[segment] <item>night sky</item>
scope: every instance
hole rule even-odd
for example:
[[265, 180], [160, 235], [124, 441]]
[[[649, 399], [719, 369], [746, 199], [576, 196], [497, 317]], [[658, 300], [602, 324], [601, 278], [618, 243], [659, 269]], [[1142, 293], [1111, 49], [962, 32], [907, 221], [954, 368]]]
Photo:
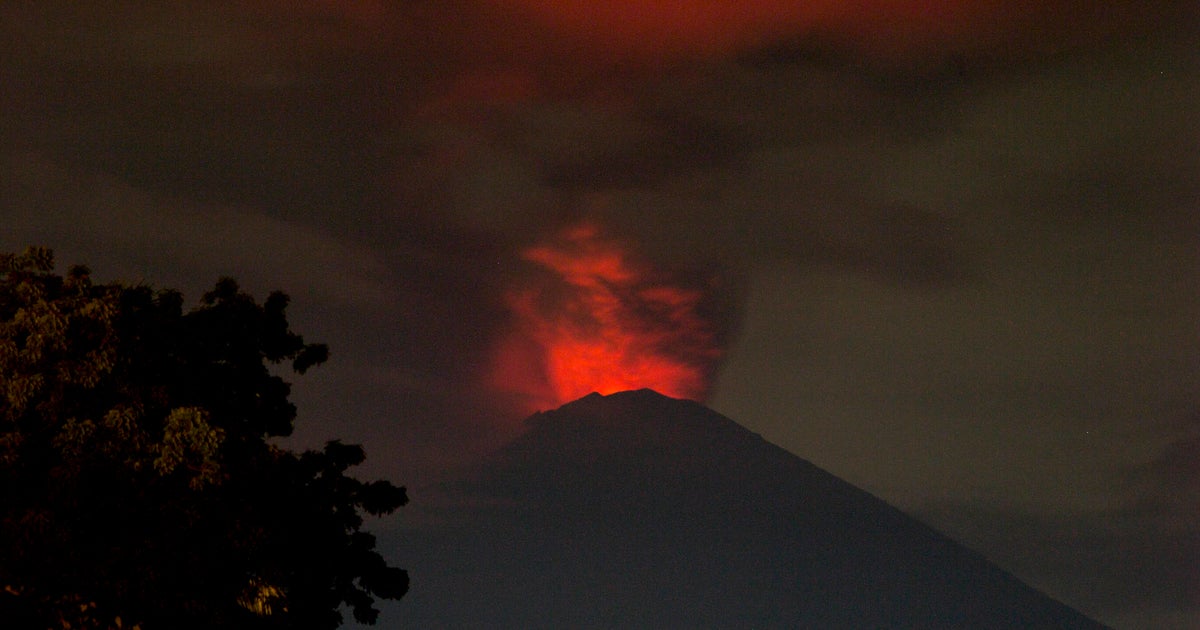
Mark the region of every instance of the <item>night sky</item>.
[[1189, 627], [1200, 618], [1200, 58], [1200, 13], [1192, 1], [1039, 2], [622, 0], [613, 2], [518, 0], [240, 2], [9, 2], [0, 7], [0, 250], [53, 246], [61, 265], [88, 263], [98, 278], [182, 289], [193, 300], [225, 274], [262, 298], [276, 287], [290, 293], [295, 330], [332, 348], [332, 361], [296, 381], [299, 447], [334, 437], [365, 443], [369, 460], [360, 472], [408, 485], [418, 512], [422, 488], [515, 435], [524, 416], [589, 392], [646, 387], [701, 400], [755, 432], [939, 528], [1050, 594], [1116, 627]]

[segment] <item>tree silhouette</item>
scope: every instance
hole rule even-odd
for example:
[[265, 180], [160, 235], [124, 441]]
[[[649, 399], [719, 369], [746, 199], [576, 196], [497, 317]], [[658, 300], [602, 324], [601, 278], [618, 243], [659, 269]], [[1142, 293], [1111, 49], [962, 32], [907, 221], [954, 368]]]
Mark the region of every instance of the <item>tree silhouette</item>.
[[383, 515], [406, 503], [405, 490], [386, 481], [362, 482], [344, 474], [365, 459], [362, 447], [332, 441], [320, 451], [297, 453], [273, 445], [269, 438], [291, 434], [296, 411], [288, 399], [290, 386], [268, 367], [287, 361], [298, 374], [328, 358], [326, 346], [307, 343], [290, 329], [285, 314], [288, 297], [273, 292], [261, 306], [229, 279], [221, 279], [194, 310], [184, 313], [180, 293], [118, 284], [93, 284], [85, 267], [74, 267], [64, 276], [55, 275], [52, 251], [33, 247], [20, 254], [0, 254], [0, 621], [13, 628], [335, 628], [343, 621], [339, 608], [348, 607], [359, 622], [376, 621], [375, 597], [398, 599], [407, 591], [407, 573], [387, 565], [376, 551], [374, 537], [361, 530], [362, 514]]

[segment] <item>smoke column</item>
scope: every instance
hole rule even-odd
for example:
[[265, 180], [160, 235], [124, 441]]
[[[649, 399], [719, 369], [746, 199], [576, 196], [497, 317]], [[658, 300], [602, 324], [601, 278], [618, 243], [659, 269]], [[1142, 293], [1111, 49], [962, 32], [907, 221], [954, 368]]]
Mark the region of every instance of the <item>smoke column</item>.
[[669, 396], [704, 401], [710, 393], [712, 376], [722, 353], [710, 322], [700, 313], [705, 291], [683, 287], [630, 256], [617, 242], [603, 238], [597, 226], [586, 224], [564, 230], [548, 241], [523, 250], [520, 256], [538, 270], [529, 284], [511, 289], [506, 296], [512, 319], [512, 329], [496, 347], [489, 380], [494, 389], [517, 398], [526, 411], [555, 407], [594, 391], [602, 394], [649, 387]]

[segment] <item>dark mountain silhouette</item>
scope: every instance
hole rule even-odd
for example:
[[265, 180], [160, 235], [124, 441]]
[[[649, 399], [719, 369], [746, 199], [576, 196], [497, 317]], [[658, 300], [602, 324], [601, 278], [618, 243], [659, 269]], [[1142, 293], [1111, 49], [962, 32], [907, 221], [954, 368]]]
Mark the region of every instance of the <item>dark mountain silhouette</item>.
[[391, 612], [403, 627], [632, 628], [1104, 628], [873, 496], [817, 468], [698, 403], [668, 398], [648, 389], [603, 396], [595, 394], [528, 419], [529, 430], [454, 487], [453, 495], [468, 498], [436, 524], [407, 531], [400, 537], [402, 564], [410, 569], [413, 589]]

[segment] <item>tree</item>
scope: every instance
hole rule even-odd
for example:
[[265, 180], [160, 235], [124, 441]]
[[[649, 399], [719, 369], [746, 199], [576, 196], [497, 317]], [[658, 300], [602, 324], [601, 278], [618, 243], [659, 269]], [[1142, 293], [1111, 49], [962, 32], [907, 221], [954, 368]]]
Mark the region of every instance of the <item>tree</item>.
[[269, 367], [287, 361], [298, 374], [328, 358], [326, 346], [307, 343], [290, 329], [285, 314], [289, 298], [276, 291], [260, 305], [231, 279], [221, 279], [194, 310], [184, 313], [180, 293], [118, 284], [93, 284], [85, 267], [74, 267], [64, 276], [55, 275], [52, 251], [33, 247], [18, 255], [0, 253], [0, 618], [8, 628], [335, 628], [345, 605], [361, 623], [376, 621], [375, 598], [399, 599], [407, 590], [407, 573], [389, 566], [375, 550], [374, 536], [362, 531], [363, 514], [384, 515], [407, 502], [405, 490], [386, 481], [361, 482], [344, 473], [365, 459], [362, 447], [332, 441], [321, 450], [296, 453], [273, 444], [270, 438], [291, 434], [296, 411], [288, 399], [290, 386]]

